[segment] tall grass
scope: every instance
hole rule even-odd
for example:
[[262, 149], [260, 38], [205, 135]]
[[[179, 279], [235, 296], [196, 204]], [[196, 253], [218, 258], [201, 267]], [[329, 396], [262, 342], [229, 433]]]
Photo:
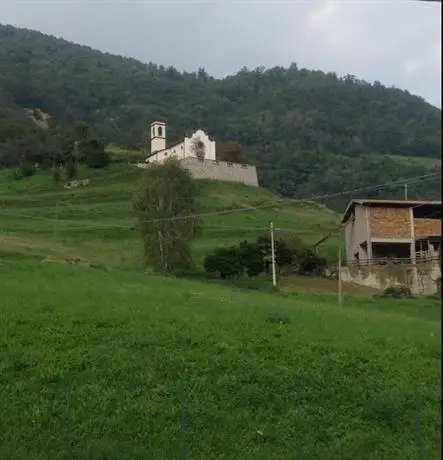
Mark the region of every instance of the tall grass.
[[334, 296], [310, 294], [289, 295], [259, 292], [189, 280], [170, 279], [110, 269], [104, 270], [12, 260], [0, 263], [1, 317], [0, 329], [1, 397], [0, 408], [0, 459], [106, 459], [303, 459], [357, 460], [438, 458], [440, 429], [440, 305], [434, 301], [374, 299], [370, 301], [349, 297], [343, 309], [337, 308]]

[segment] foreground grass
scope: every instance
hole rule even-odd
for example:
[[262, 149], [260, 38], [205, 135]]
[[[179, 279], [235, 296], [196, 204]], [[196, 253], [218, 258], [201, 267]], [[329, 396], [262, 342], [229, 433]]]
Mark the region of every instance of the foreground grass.
[[420, 458], [439, 459], [440, 411], [440, 309], [437, 301], [399, 301], [346, 299], [344, 309], [335, 308], [335, 298], [325, 295], [290, 295], [257, 293], [193, 281], [151, 277], [125, 272], [17, 261], [0, 264], [1, 317], [0, 364], [1, 399], [0, 406], [0, 458], [10, 460], [79, 458], [84, 459], [179, 459], [258, 459], [400, 460]]

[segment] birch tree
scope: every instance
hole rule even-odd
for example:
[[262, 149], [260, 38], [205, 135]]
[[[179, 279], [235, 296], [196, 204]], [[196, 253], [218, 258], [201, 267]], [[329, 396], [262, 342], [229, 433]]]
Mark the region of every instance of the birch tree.
[[194, 206], [195, 190], [194, 182], [188, 170], [182, 168], [179, 161], [173, 158], [161, 164], [153, 164], [145, 171], [139, 191], [134, 196], [134, 207], [138, 220], [143, 242], [145, 263], [155, 270], [166, 274], [179, 272], [190, 268], [192, 261], [190, 246], [191, 241], [196, 235], [200, 226], [198, 218], [192, 216], [195, 212]]

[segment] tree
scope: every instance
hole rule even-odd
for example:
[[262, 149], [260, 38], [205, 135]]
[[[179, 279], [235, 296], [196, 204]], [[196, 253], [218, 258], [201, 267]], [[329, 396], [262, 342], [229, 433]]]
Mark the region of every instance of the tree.
[[83, 141], [87, 139], [89, 134], [89, 126], [85, 123], [81, 121], [77, 121], [74, 127], [74, 137], [76, 141]]
[[220, 157], [220, 160], [235, 163], [245, 163], [246, 161], [241, 146], [237, 142], [229, 141], [222, 145]]
[[143, 241], [145, 261], [157, 271], [167, 274], [189, 269], [192, 262], [190, 244], [200, 226], [198, 218], [192, 216], [194, 210], [195, 186], [189, 171], [183, 168], [176, 159], [170, 159], [162, 164], [154, 164], [145, 171], [140, 189], [134, 199], [134, 209], [138, 218]]
[[[351, 76], [341, 78], [335, 74], [305, 69], [293, 64], [289, 68], [277, 67], [250, 71], [244, 69], [236, 74], [222, 79], [213, 79], [203, 73], [181, 73], [169, 67], [141, 63], [73, 44], [36, 32], [0, 25], [1, 47], [0, 70], [0, 124], [17, 123], [32, 129], [32, 124], [24, 115], [24, 108], [40, 108], [52, 117], [57, 127], [72, 130], [75, 122], [81, 120], [90, 127], [89, 131], [122, 147], [134, 148], [140, 142], [150, 120], [169, 118], [168, 137], [171, 142], [180, 142], [186, 129], [202, 128], [216, 138], [218, 159], [224, 159], [220, 141], [229, 140], [239, 142], [247, 154], [247, 160], [259, 167], [260, 185], [285, 196], [301, 198], [327, 194], [336, 194], [323, 203], [342, 212], [350, 197], [342, 191], [441, 171], [441, 110], [408, 92], [386, 87], [377, 81], [372, 84]], [[0, 133], [0, 162], [17, 165], [15, 153], [19, 150], [29, 155], [47, 155], [42, 142], [34, 132], [31, 152], [9, 138], [9, 147], [4, 146]], [[441, 180], [416, 181], [409, 190], [410, 198], [422, 198], [435, 191], [436, 198], [441, 196]], [[381, 190], [381, 194], [388, 197], [403, 194], [401, 187]], [[240, 161], [229, 146], [226, 161]], [[415, 157], [418, 161], [404, 161], [404, 157]], [[45, 72], [40, 71], [44, 62]]]
[[204, 142], [199, 138], [197, 138], [192, 141], [191, 148], [191, 150], [199, 160], [204, 160], [206, 155], [206, 151]]
[[325, 271], [327, 267], [327, 263], [325, 258], [316, 253], [310, 248], [305, 247], [297, 251], [294, 256], [293, 268], [297, 274], [310, 276], [311, 275], [324, 275]]
[[[275, 262], [278, 268], [290, 266], [294, 259], [294, 252], [291, 248], [284, 240], [276, 238], [274, 241]], [[257, 239], [256, 243], [260, 249], [264, 259], [267, 273], [269, 272], [271, 264], [271, 255], [272, 249], [271, 244], [271, 240], [270, 236], [266, 235], [267, 236], [262, 236]]]
[[260, 246], [256, 243], [250, 243], [246, 241], [240, 243], [238, 251], [239, 255], [240, 262], [249, 277], [253, 277], [258, 275], [263, 272], [265, 266], [264, 259], [264, 255], [262, 250]]
[[66, 160], [64, 165], [65, 169], [66, 177], [68, 180], [75, 178], [77, 173], [77, 169], [75, 163], [72, 158], [70, 158]]
[[96, 139], [88, 139], [81, 141], [78, 145], [78, 149], [80, 153], [80, 158], [84, 159], [88, 167], [97, 169], [107, 167], [110, 161], [109, 156], [106, 152], [102, 143]]
[[54, 184], [58, 184], [60, 182], [61, 176], [60, 171], [58, 167], [54, 167], [52, 170], [52, 176]]

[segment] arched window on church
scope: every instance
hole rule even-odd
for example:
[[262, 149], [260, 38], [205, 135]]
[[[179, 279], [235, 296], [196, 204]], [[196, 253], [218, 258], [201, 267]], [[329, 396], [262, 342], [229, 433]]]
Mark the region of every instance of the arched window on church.
[[152, 137], [155, 137], [155, 129], [153, 126], [152, 131]]
[[161, 137], [163, 136], [163, 130], [161, 126], [159, 126], [158, 129], [158, 136]]

